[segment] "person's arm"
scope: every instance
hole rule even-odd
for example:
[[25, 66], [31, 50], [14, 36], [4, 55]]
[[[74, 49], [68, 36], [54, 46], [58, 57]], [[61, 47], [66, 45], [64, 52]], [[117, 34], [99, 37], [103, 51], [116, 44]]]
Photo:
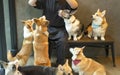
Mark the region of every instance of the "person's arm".
[[78, 8], [78, 4], [76, 0], [66, 0], [68, 4], [69, 4], [72, 9], [74, 9]]
[[29, 0], [28, 3], [29, 5], [34, 7], [35, 8], [40, 9], [44, 9], [45, 5], [45, 0]]
[[37, 0], [29, 0], [28, 3], [30, 6], [36, 6], [36, 4]]

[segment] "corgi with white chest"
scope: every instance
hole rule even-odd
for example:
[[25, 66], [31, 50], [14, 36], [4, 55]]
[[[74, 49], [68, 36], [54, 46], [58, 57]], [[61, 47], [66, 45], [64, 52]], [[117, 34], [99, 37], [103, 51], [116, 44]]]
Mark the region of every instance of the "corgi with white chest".
[[93, 15], [92, 16], [93, 18], [92, 25], [88, 26], [87, 30], [88, 32], [88, 36], [90, 39], [93, 35], [94, 39], [94, 40], [98, 40], [98, 37], [100, 37], [100, 39], [104, 41], [105, 39], [105, 34], [108, 27], [108, 24], [105, 17], [106, 11], [107, 10], [105, 10], [101, 12], [99, 8], [96, 13]]
[[34, 39], [33, 43], [34, 53], [34, 65], [50, 66], [51, 66], [51, 62], [49, 58], [48, 49], [48, 38], [49, 34], [47, 30], [47, 27], [49, 23], [48, 19], [47, 21], [45, 16], [43, 16], [37, 19], [33, 19], [35, 24], [36, 24], [36, 29], [34, 31]]
[[21, 66], [24, 66], [26, 64], [29, 57], [32, 51], [32, 47], [33, 43], [32, 45], [33, 39], [33, 28], [32, 27], [34, 22], [31, 20], [25, 20], [27, 21], [22, 21], [23, 25], [24, 23], [24, 28], [23, 29], [24, 33], [23, 34], [24, 38], [21, 50], [17, 53], [15, 57], [13, 57], [10, 50], [8, 51], [7, 56], [8, 61], [12, 61], [19, 60], [18, 64]]
[[17, 60], [9, 62], [7, 62], [0, 60], [0, 65], [1, 63], [5, 70], [5, 75], [23, 75], [17, 70], [16, 69], [16, 63], [18, 66], [18, 62], [20, 61]]
[[68, 39], [69, 41], [73, 35], [73, 40], [76, 41], [82, 38], [83, 34], [83, 25], [79, 23], [81, 22], [77, 19], [76, 18], [73, 14], [75, 13], [75, 11], [73, 12], [69, 11], [71, 10], [63, 9], [65, 10], [60, 10], [58, 11], [58, 15], [64, 19], [65, 25], [67, 31], [69, 36]]
[[83, 51], [85, 47], [80, 48], [76, 47], [74, 48], [70, 48], [70, 52], [71, 52], [73, 56], [72, 57], [72, 68], [74, 72], [79, 73], [79, 75], [106, 75], [106, 72], [104, 66], [99, 63], [95, 61], [90, 58], [87, 58], [83, 53]]

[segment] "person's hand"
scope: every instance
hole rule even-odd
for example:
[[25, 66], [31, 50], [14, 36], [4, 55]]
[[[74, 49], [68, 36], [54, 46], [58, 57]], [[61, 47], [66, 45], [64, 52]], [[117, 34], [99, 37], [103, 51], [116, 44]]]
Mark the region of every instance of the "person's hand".
[[78, 2], [75, 0], [66, 0], [67, 2], [71, 7], [72, 8], [74, 9], [78, 7]]
[[36, 6], [36, 1], [38, 0], [29, 0], [28, 3], [28, 4], [32, 6]]

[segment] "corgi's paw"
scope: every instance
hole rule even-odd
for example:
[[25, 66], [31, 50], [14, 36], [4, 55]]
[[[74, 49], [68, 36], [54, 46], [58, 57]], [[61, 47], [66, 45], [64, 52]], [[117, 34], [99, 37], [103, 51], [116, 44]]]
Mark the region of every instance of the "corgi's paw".
[[79, 75], [83, 75], [84, 73], [85, 72], [81, 71], [80, 70]]
[[88, 37], [91, 38], [91, 35], [88, 34]]
[[71, 37], [68, 37], [68, 40], [71, 40]]
[[96, 37], [94, 37], [94, 40], [98, 40], [98, 38]]
[[78, 37], [77, 38], [79, 41], [82, 37], [82, 35], [81, 35]]
[[101, 37], [101, 40], [104, 41], [106, 39], [103, 37]]
[[77, 41], [78, 40], [77, 37], [73, 37], [75, 38], [72, 40]]

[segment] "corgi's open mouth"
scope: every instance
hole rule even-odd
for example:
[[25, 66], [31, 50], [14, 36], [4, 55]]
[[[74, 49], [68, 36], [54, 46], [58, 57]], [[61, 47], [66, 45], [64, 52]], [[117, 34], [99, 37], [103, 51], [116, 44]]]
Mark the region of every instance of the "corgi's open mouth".
[[80, 60], [77, 59], [73, 60], [74, 65], [76, 65], [82, 61]]

